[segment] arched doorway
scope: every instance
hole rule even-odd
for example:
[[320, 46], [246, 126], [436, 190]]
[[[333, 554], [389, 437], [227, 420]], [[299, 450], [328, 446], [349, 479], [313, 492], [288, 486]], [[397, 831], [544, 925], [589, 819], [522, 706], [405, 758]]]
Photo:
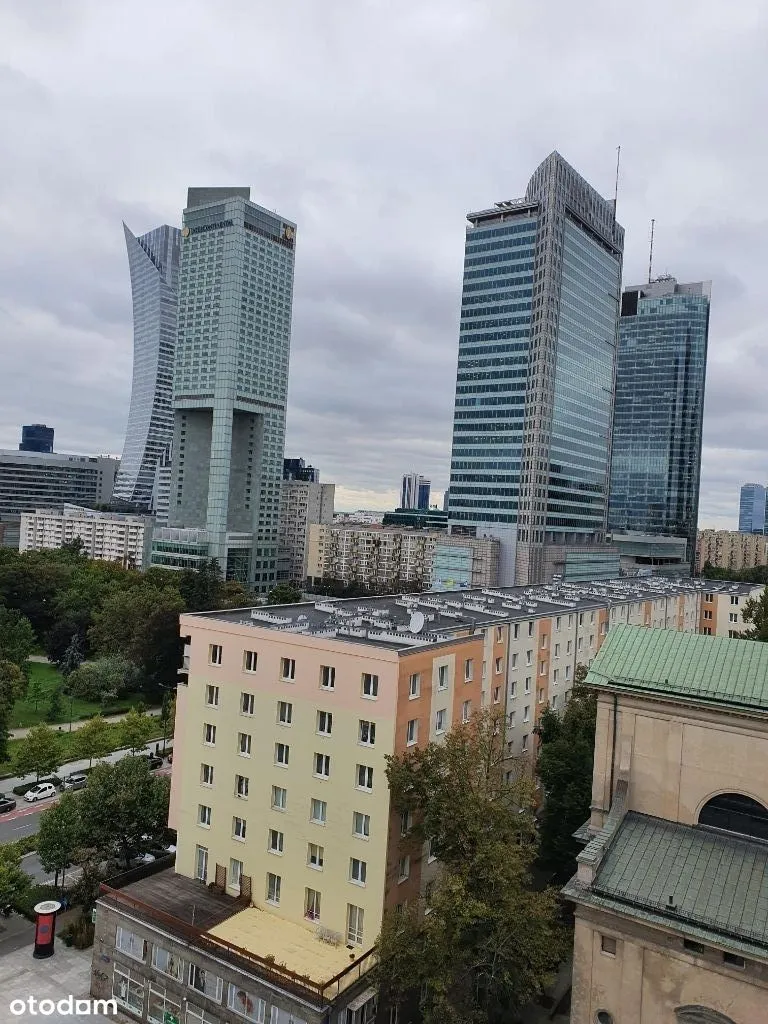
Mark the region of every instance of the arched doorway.
[[714, 797], [703, 806], [697, 823], [711, 827], [768, 841], [768, 809], [752, 798], [736, 793], [725, 793]]

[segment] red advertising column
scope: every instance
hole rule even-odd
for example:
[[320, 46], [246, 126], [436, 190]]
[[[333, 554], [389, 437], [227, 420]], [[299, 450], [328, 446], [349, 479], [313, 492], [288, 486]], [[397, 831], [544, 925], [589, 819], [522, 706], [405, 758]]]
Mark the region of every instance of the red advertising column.
[[61, 909], [62, 904], [57, 901], [44, 901], [35, 905], [34, 909], [36, 916], [35, 939], [33, 957], [39, 959], [50, 957], [54, 954], [55, 931], [55, 924], [57, 912]]

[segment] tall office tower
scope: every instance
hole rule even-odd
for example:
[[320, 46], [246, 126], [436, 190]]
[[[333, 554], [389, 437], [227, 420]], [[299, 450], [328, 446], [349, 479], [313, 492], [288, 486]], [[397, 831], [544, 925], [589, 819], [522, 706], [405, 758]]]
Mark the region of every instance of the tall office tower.
[[609, 522], [611, 529], [687, 538], [687, 560], [694, 562], [696, 549], [704, 397], [711, 283], [678, 284], [673, 277], [663, 277], [650, 283], [625, 289], [622, 298], [614, 423]]
[[766, 499], [767, 491], [765, 486], [754, 483], [748, 483], [742, 486], [740, 493], [739, 518], [738, 532], [765, 534], [766, 518]]
[[431, 481], [415, 472], [402, 476], [400, 507], [404, 509], [415, 509], [428, 510], [430, 497]]
[[31, 424], [22, 426], [22, 439], [19, 445], [19, 451], [35, 452], [40, 453], [52, 453], [54, 441], [54, 429], [44, 424]]
[[585, 570], [596, 577], [618, 573], [618, 556], [605, 548], [616, 345], [624, 231], [615, 218], [614, 202], [604, 199], [555, 151], [537, 168], [522, 199], [498, 203], [492, 208], [468, 214], [448, 513], [451, 530], [498, 537], [501, 543], [500, 585], [543, 582], [556, 574], [583, 578]]
[[179, 568], [196, 564], [202, 558], [216, 558], [228, 578], [244, 581], [258, 591], [268, 590], [276, 581], [279, 506], [283, 464], [296, 225], [250, 201], [249, 188], [190, 188], [182, 228], [178, 329], [174, 375], [174, 423], [171, 488], [168, 527], [155, 530], [153, 563]]
[[128, 256], [133, 300], [134, 350], [132, 393], [124, 447], [114, 494], [116, 500], [131, 502], [148, 510], [151, 502], [157, 463], [172, 438], [173, 424], [172, 396], [173, 368], [177, 326], [178, 279], [180, 256], [180, 230], [165, 224], [137, 238], [123, 223]]

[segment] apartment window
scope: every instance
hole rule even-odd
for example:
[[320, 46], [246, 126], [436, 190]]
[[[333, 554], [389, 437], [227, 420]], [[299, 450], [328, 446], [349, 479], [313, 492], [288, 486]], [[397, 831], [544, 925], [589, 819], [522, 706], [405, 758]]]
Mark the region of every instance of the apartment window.
[[508, 715], [508, 726], [513, 729], [515, 725], [515, 712], [510, 712]]
[[561, 625], [561, 616], [557, 616], [555, 620], [555, 631], [560, 631]]
[[219, 687], [211, 684], [206, 685], [205, 700], [206, 705], [212, 707], [218, 707], [219, 703]]
[[209, 664], [214, 665], [222, 665], [222, 646], [217, 644], [209, 644]]
[[540, 687], [538, 690], [538, 701], [539, 703], [543, 703], [544, 699], [544, 688]]
[[556, 643], [554, 647], [554, 656], [555, 658], [559, 657], [560, 653], [560, 644]]
[[282, 787], [273, 785], [271, 795], [271, 808], [282, 811], [286, 810], [287, 804], [287, 790]]
[[307, 865], [317, 870], [322, 870], [324, 862], [324, 849], [322, 846], [309, 842], [307, 850]]
[[335, 667], [322, 665], [320, 668], [320, 688], [327, 690], [333, 690], [335, 687]]
[[319, 920], [320, 916], [320, 911], [321, 893], [310, 888], [305, 888], [304, 915], [306, 919], [314, 921]]
[[232, 834], [233, 838], [244, 841], [246, 837], [246, 820], [235, 815], [232, 820]]
[[274, 829], [269, 829], [268, 840], [268, 850], [270, 853], [282, 855], [284, 843], [284, 833]]
[[364, 697], [372, 699], [378, 697], [378, 676], [370, 673], [362, 673], [362, 694]]
[[131, 974], [130, 970], [116, 963], [114, 969], [112, 993], [118, 1005], [123, 1006], [139, 1017], [143, 1016], [145, 986], [142, 978]]
[[495, 629], [495, 642], [502, 642], [503, 638], [503, 627], [497, 626]]
[[581, 651], [583, 648], [583, 637], [579, 637], [577, 647], [578, 651]]
[[519, 623], [515, 623], [513, 627], [513, 637], [515, 640], [519, 639]]
[[188, 982], [190, 987], [199, 992], [203, 993], [216, 1002], [220, 1002], [222, 997], [223, 984], [223, 980], [208, 970], [200, 967], [190, 962], [189, 969]]
[[511, 666], [513, 669], [517, 667], [518, 663], [518, 655], [519, 654], [515, 653], [511, 655]]
[[412, 827], [413, 819], [412, 812], [409, 810], [403, 810], [400, 815], [400, 833], [401, 837], [407, 836]]
[[532, 666], [533, 651], [528, 649], [526, 652], [526, 666]]
[[487, 676], [487, 663], [484, 659], [482, 662], [481, 675], [482, 681], [486, 680]]
[[738, 605], [739, 603], [739, 597], [737, 596], [733, 596], [733, 594], [730, 598], [730, 604], [733, 605]]
[[565, 673], [565, 678], [566, 680], [570, 679], [571, 673], [571, 667], [570, 665], [566, 665], [564, 675]]
[[733, 623], [739, 622], [738, 621], [738, 617], [739, 619], [738, 613], [729, 613], [729, 621]]
[[494, 670], [496, 674], [501, 673], [503, 668], [503, 658], [497, 657], [494, 663]]
[[353, 812], [353, 836], [360, 838], [370, 838], [370, 815], [360, 812]]
[[139, 961], [144, 962], [146, 958], [147, 948], [147, 943], [145, 939], [129, 930], [122, 927], [118, 926], [116, 932], [115, 947], [132, 958]]
[[558, 683], [559, 673], [559, 669], [554, 669], [552, 674], [553, 678], [553, 684], [557, 684]]
[[253, 693], [242, 692], [241, 694], [240, 713], [246, 715], [253, 716], [254, 712], [255, 698]]
[[238, 751], [241, 756], [246, 756], [250, 757], [251, 753], [251, 734], [238, 733]]
[[322, 735], [331, 735], [332, 731], [332, 713], [324, 711], [317, 711], [316, 732]]
[[287, 681], [293, 681], [295, 677], [295, 659], [281, 658], [281, 679]]
[[705, 627], [703, 630], [703, 634], [706, 635], [712, 635], [711, 627]]
[[583, 613], [579, 613], [578, 618], [578, 625], [583, 625]]
[[471, 709], [472, 705], [470, 700], [465, 700], [462, 705], [462, 723], [466, 724], [469, 722], [471, 715]]
[[540, 645], [541, 649], [543, 650], [547, 648], [548, 641], [548, 637], [545, 633], [541, 638]]
[[208, 848], [196, 846], [195, 869], [195, 876], [198, 880], [207, 881]]
[[362, 885], [366, 885], [367, 870], [367, 866], [366, 862], [356, 858], [350, 858], [349, 880], [357, 884]]
[[524, 734], [522, 738], [522, 752], [528, 752], [528, 734]]
[[274, 760], [276, 764], [283, 766], [288, 766], [289, 762], [289, 745], [279, 742], [275, 744], [274, 755]]
[[530, 694], [531, 690], [532, 677], [525, 677], [524, 690], [525, 694]]
[[711, 620], [713, 616], [712, 615], [712, 611], [710, 610], [704, 610], [703, 615], [704, 620]]
[[314, 757], [314, 776], [322, 778], [328, 778], [330, 775], [330, 755], [315, 752]]
[[254, 995], [240, 988], [231, 982], [228, 986], [227, 1007], [255, 1024], [264, 1024], [265, 1020], [266, 1004], [265, 1000]]
[[184, 962], [180, 959], [174, 953], [154, 944], [152, 951], [152, 965], [160, 972], [178, 981], [181, 981], [184, 973]]
[[517, 682], [511, 682], [509, 688], [509, 695], [510, 699], [515, 699], [517, 695], [516, 690], [517, 686]]
[[213, 786], [214, 774], [213, 766], [206, 764], [201, 764], [200, 781], [202, 785], [209, 786]]
[[244, 671], [249, 672], [255, 672], [257, 665], [257, 652], [248, 650], [244, 651], [243, 666]]
[[464, 678], [465, 682], [472, 681], [473, 677], [473, 659], [466, 659], [464, 665]]
[[359, 720], [359, 743], [364, 745], [371, 746], [375, 745], [375, 739], [376, 727], [375, 722], [363, 720]]
[[371, 791], [373, 786], [373, 768], [369, 766], [358, 764], [357, 767], [357, 788], [362, 789], [367, 791]]
[[310, 821], [314, 823], [326, 824], [327, 816], [327, 803], [322, 800], [312, 798], [310, 808]]
[[409, 699], [414, 699], [420, 696], [420, 687], [421, 677], [420, 673], [412, 673], [409, 678]]
[[399, 859], [398, 866], [398, 883], [405, 881], [409, 877], [410, 865], [410, 855], [405, 855]]
[[282, 725], [290, 725], [292, 722], [292, 703], [284, 701], [278, 701], [277, 716], [278, 723]]
[[594, 646], [594, 634], [590, 634], [589, 639], [589, 647]]
[[417, 743], [418, 739], [418, 719], [412, 719], [407, 722], [406, 733], [406, 737], [407, 745], [413, 745]]
[[200, 804], [198, 807], [198, 824], [209, 829], [211, 825], [212, 811], [211, 806]]
[[446, 718], [446, 710], [443, 709], [436, 711], [435, 720], [435, 731], [439, 734], [445, 732]]
[[363, 941], [364, 921], [364, 909], [348, 903], [347, 908], [347, 943], [355, 945], [362, 945]]
[[267, 873], [267, 883], [266, 900], [272, 904], [279, 905], [280, 901], [281, 885], [281, 876], [271, 873]]
[[530, 721], [530, 706], [525, 706], [523, 716], [523, 722], [526, 723]]
[[231, 857], [229, 864], [228, 887], [239, 889], [243, 871], [243, 865], [242, 861], [232, 858]]
[[235, 788], [235, 796], [241, 799], [247, 799], [249, 791], [249, 779], [236, 773], [235, 778], [236, 785]]

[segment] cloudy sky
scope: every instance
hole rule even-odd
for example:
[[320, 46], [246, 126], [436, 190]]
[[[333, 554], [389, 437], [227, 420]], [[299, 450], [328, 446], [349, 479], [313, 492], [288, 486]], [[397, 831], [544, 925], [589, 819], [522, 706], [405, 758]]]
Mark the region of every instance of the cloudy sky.
[[401, 474], [413, 468], [431, 476], [436, 491], [447, 485], [466, 211], [522, 195], [532, 170], [555, 147], [606, 196], [613, 192], [616, 146], [623, 147], [618, 219], [626, 226], [625, 283], [636, 283], [647, 275], [649, 222], [656, 218], [655, 269], [685, 280], [713, 279], [701, 508], [703, 525], [735, 526], [740, 482], [768, 479], [768, 289], [765, 284], [768, 247], [765, 111], [768, 107], [768, 5], [763, 1], [649, 0], [641, 7], [601, 0], [272, 0], [0, 0], [0, 447], [16, 447], [20, 424], [39, 420], [55, 425], [58, 450], [120, 452], [128, 409], [132, 353], [130, 291], [121, 219], [139, 234], [162, 222], [178, 223], [188, 184], [250, 184], [254, 200], [299, 222], [286, 455], [303, 455], [338, 485], [339, 508], [392, 506]]

